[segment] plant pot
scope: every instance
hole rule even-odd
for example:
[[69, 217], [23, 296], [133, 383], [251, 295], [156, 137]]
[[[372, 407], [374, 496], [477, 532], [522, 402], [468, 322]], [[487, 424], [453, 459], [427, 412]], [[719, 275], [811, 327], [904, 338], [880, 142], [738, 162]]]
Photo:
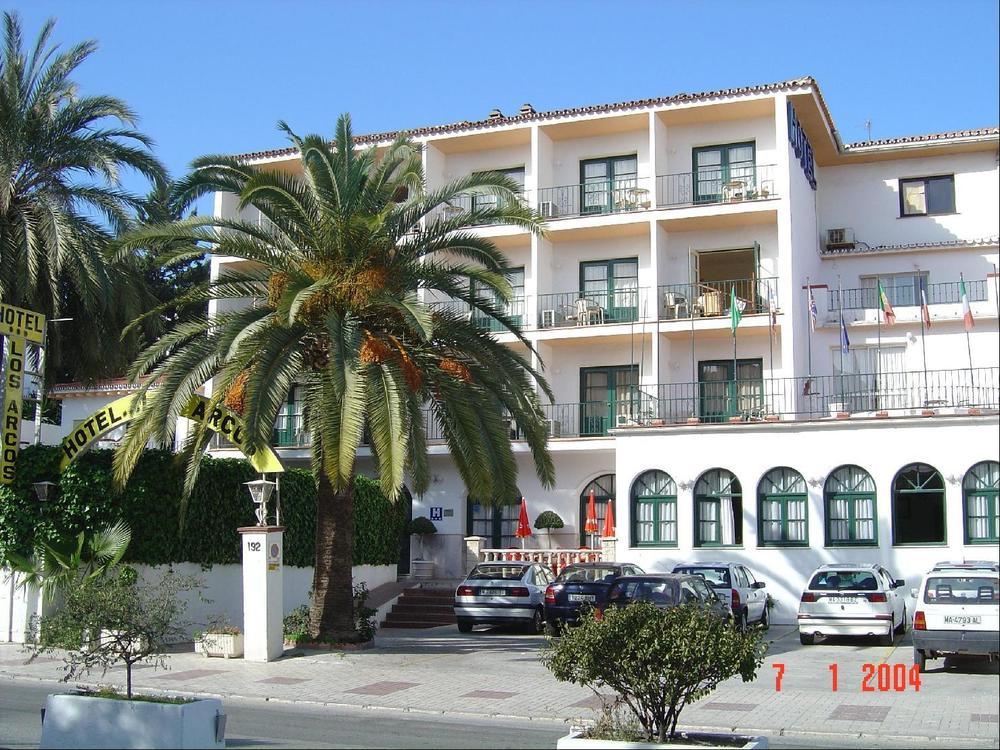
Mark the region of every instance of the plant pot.
[[[712, 748], [750, 748], [757, 749], [769, 747], [767, 737], [718, 733], [705, 733], [697, 732], [685, 733], [672, 742], [663, 743], [636, 742], [613, 740], [604, 740], [585, 738], [583, 730], [573, 729], [569, 734], [558, 739], [556, 746], [557, 750], [578, 748], [595, 748], [611, 750], [623, 749], [654, 750], [677, 749], [708, 750]], [[712, 744], [713, 740], [717, 742], [724, 742], [727, 744]], [[733, 744], [733, 741], [743, 741], [742, 744]]]
[[767, 414], [764, 418], [766, 422], [775, 423], [780, 421], [780, 415], [774, 414]]
[[968, 408], [967, 413], [970, 416], [981, 416], [983, 412], [982, 413], [982, 409], [975, 407]]
[[435, 563], [431, 560], [413, 560], [411, 563], [411, 577], [419, 579], [433, 579], [435, 570]]
[[206, 657], [219, 656], [229, 659], [242, 657], [244, 652], [244, 634], [213, 633], [204, 633], [201, 638], [195, 641], [195, 653], [203, 653]]
[[690, 417], [686, 419], [686, 424], [692, 425], [696, 425], [700, 423], [700, 418], [696, 417]]
[[876, 412], [875, 415], [876, 418], [884, 419], [889, 417], [889, 413], [886, 411], [882, 410]]
[[182, 704], [131, 701], [72, 694], [48, 695], [44, 711], [40, 748], [225, 748], [225, 717], [220, 699], [204, 699]]

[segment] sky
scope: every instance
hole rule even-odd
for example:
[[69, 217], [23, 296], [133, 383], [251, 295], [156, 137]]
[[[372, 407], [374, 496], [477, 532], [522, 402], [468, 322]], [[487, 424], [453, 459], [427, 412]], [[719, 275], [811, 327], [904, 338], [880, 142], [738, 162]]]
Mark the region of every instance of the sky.
[[[203, 154], [247, 152], [288, 145], [275, 124], [283, 118], [296, 132], [332, 135], [337, 115], [350, 111], [357, 134], [484, 118], [495, 106], [510, 115], [528, 101], [539, 111], [766, 83], [810, 75], [817, 79], [844, 141], [867, 140], [866, 119], [873, 139], [998, 125], [1000, 26], [997, 0], [822, 2], [615, 2], [432, 0], [421, 2], [286, 0], [6, 0], [0, 7], [18, 12], [30, 43], [46, 18], [57, 18], [54, 39], [65, 46], [87, 39], [97, 40], [100, 49], [77, 72], [81, 93], [114, 95], [125, 100], [140, 116], [139, 128], [156, 141], [156, 153], [175, 177], [183, 174], [191, 160]], [[146, 190], [135, 177], [125, 177], [126, 188]]]

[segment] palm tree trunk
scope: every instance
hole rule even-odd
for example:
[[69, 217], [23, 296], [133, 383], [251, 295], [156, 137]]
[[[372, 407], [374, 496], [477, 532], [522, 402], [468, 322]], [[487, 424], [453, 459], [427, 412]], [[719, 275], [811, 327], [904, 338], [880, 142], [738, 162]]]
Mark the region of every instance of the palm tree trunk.
[[315, 554], [313, 593], [310, 611], [310, 632], [312, 637], [347, 642], [358, 640], [353, 607], [352, 569], [354, 540], [354, 496], [353, 479], [344, 491], [336, 492], [325, 473], [320, 473], [317, 490]]

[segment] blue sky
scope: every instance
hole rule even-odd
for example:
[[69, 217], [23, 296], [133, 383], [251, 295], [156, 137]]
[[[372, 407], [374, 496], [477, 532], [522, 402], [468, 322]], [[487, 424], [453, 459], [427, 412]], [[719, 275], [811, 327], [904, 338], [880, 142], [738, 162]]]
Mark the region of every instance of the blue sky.
[[330, 134], [339, 112], [350, 111], [358, 134], [481, 118], [495, 106], [510, 114], [526, 101], [542, 110], [748, 85], [811, 75], [818, 80], [844, 140], [865, 140], [865, 120], [870, 119], [873, 138], [997, 125], [998, 116], [998, 3], [994, 0], [870, 2], [557, 2], [533, 1], [323, 2], [316, 0], [195, 0], [8, 1], [3, 8], [19, 11], [29, 41], [47, 17], [59, 19], [54, 37], [64, 45], [95, 38], [101, 47], [77, 75], [83, 92], [123, 97], [141, 116], [140, 128], [156, 139], [158, 155], [176, 176], [194, 157], [208, 153], [235, 153], [286, 145], [274, 125], [285, 118], [296, 131]]

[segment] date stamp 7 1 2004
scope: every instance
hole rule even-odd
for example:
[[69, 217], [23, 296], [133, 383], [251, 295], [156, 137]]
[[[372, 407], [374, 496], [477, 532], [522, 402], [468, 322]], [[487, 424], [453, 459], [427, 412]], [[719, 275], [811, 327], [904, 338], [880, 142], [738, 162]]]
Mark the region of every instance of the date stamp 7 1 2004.
[[[901, 663], [893, 664], [879, 663], [881, 664], [866, 663], [862, 665], [862, 674], [859, 686], [860, 692], [904, 692], [911, 689], [916, 692], [920, 691], [921, 680], [919, 667], [915, 665], [911, 667]], [[783, 679], [786, 671], [784, 663], [773, 663], [772, 667], [775, 671], [775, 692], [781, 692]], [[836, 693], [839, 689], [839, 667], [837, 663], [828, 664], [831, 680], [831, 691]]]

